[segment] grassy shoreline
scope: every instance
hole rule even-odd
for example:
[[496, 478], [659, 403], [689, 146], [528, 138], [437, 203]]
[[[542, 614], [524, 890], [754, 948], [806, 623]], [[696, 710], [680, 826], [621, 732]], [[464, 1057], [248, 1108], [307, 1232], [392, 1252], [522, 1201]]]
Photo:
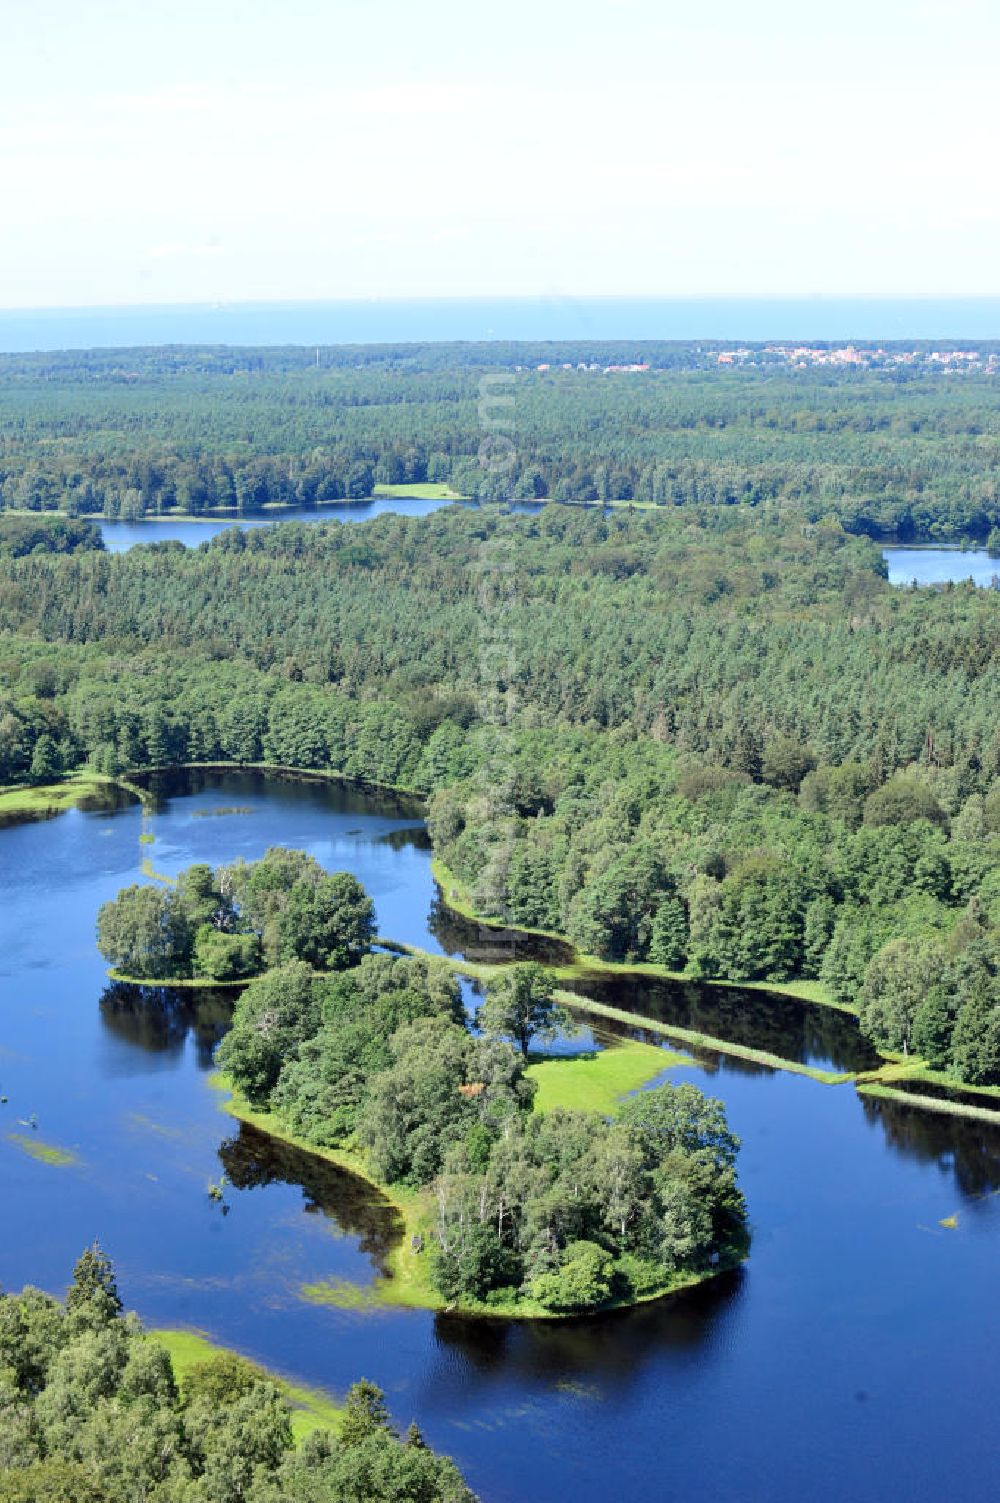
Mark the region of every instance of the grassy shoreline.
[[113, 788], [121, 789], [130, 794], [140, 803], [144, 803], [148, 796], [147, 791], [130, 781], [128, 774], [108, 775], [82, 769], [52, 783], [42, 785], [28, 784], [7, 785], [0, 789], [0, 829], [21, 823], [45, 819], [65, 812], [77, 806], [83, 799], [94, 796]]
[[95, 795], [109, 786], [114, 786], [117, 780], [96, 773], [80, 772], [58, 783], [42, 785], [13, 785], [0, 790], [0, 826], [50, 817], [75, 807], [81, 799]]
[[[103, 512], [80, 513], [75, 520], [103, 523], [171, 523], [175, 521], [212, 524], [222, 520], [231, 520], [236, 524], [243, 518], [259, 516], [262, 512], [274, 514], [278, 520], [283, 512], [307, 509], [302, 502], [267, 502], [248, 510], [235, 507], [216, 507], [197, 512], [174, 509], [164, 512], [145, 512], [134, 518], [109, 517]], [[312, 508], [320, 518], [330, 509], [342, 506], [352, 506], [364, 501], [383, 499], [421, 499], [451, 501], [465, 501], [473, 499], [454, 490], [449, 484], [440, 481], [396, 484], [375, 484], [370, 496], [357, 498], [343, 497], [314, 503]], [[38, 510], [3, 507], [5, 515], [35, 518], [66, 518], [69, 514], [58, 510]]]
[[344, 1409], [325, 1390], [300, 1384], [258, 1363], [252, 1358], [234, 1348], [214, 1342], [203, 1332], [195, 1328], [154, 1328], [147, 1332], [148, 1337], [156, 1341], [168, 1351], [175, 1376], [180, 1387], [193, 1368], [221, 1354], [233, 1354], [249, 1362], [278, 1387], [291, 1407], [291, 1425], [294, 1442], [298, 1444], [308, 1435], [316, 1431], [338, 1432]]
[[234, 989], [243, 988], [264, 973], [234, 980], [218, 980], [210, 978], [178, 978], [174, 977], [158, 978], [134, 977], [111, 968], [106, 972], [112, 982], [150, 988], [163, 988], [189, 990], [230, 988]]
[[696, 1031], [614, 1007], [560, 988], [555, 995], [561, 1003], [583, 1013], [655, 1032], [671, 1041], [677, 1041], [685, 1045], [721, 1053], [772, 1069], [804, 1076], [819, 1083], [830, 1085], [853, 1083], [856, 1078], [855, 1073], [827, 1071], [747, 1046], [724, 1040]]
[[996, 1110], [991, 1110], [966, 1103], [949, 1101], [945, 1098], [931, 1097], [916, 1093], [895, 1089], [891, 1085], [873, 1080], [857, 1084], [857, 1095], [873, 1099], [883, 1099], [926, 1111], [964, 1118], [1000, 1126], [1000, 1098]]

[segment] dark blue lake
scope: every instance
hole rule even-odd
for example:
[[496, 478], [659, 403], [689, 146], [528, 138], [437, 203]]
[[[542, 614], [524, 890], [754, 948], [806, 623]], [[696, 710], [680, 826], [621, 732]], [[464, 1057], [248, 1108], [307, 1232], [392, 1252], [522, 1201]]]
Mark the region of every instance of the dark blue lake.
[[[983, 1125], [859, 1098], [851, 1086], [829, 1087], [710, 1054], [682, 1073], [722, 1097], [744, 1145], [739, 1167], [755, 1230], [752, 1257], [741, 1272], [691, 1294], [618, 1315], [556, 1326], [470, 1321], [421, 1312], [343, 1311], [303, 1303], [299, 1286], [321, 1277], [372, 1278], [390, 1230], [378, 1197], [355, 1181], [231, 1122], [207, 1082], [213, 1048], [229, 1019], [226, 996], [111, 990], [92, 938], [97, 905], [138, 874], [143, 857], [168, 874], [193, 861], [253, 857], [275, 842], [308, 848], [328, 867], [354, 870], [376, 898], [380, 933], [442, 952], [476, 943], [476, 932], [441, 913], [418, 809], [394, 799], [334, 785], [209, 772], [169, 785], [152, 816], [134, 804], [0, 830], [0, 1055], [1, 1283], [62, 1289], [81, 1247], [98, 1236], [117, 1264], [125, 1300], [151, 1324], [191, 1324], [289, 1374], [339, 1391], [362, 1373], [382, 1385], [401, 1424], [415, 1417], [434, 1445], [451, 1452], [489, 1503], [624, 1499], [992, 1499], [999, 1451], [994, 1402], [1000, 1367], [1000, 1138]], [[841, 1058], [857, 1047], [850, 1018], [828, 1023], [767, 994], [740, 993], [749, 1035], [805, 1058]], [[619, 1005], [648, 1003], [724, 1027], [741, 1004], [712, 987], [646, 995], [623, 980]], [[59, 1169], [30, 1157], [12, 1134], [71, 1150], [79, 1162]], [[231, 1179], [226, 1216], [205, 1192], [225, 1167]]]

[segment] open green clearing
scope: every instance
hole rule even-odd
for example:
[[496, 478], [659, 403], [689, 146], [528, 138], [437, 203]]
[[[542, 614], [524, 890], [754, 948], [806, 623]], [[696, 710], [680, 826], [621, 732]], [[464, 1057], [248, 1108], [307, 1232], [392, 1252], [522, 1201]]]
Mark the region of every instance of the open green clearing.
[[531, 1063], [525, 1073], [537, 1084], [534, 1111], [543, 1112], [557, 1109], [598, 1111], [605, 1115], [613, 1114], [621, 1098], [647, 1085], [673, 1066], [692, 1065], [693, 1061], [685, 1055], [637, 1041], [629, 1041], [615, 1047], [591, 1054], [568, 1057], [551, 1057]]
[[417, 483], [375, 484], [373, 492], [375, 497], [396, 498], [460, 500], [470, 499], [446, 483], [432, 482], [415, 482]]
[[23, 786], [7, 788], [0, 792], [0, 823], [25, 818], [43, 818], [72, 808], [83, 798], [100, 792], [114, 781], [93, 773], [78, 773], [62, 782], [40, 786]]
[[[343, 1410], [326, 1391], [297, 1384], [252, 1363], [258, 1371], [276, 1384], [292, 1407], [291, 1422], [295, 1442], [299, 1443], [309, 1434], [318, 1430], [336, 1432]], [[184, 1329], [157, 1329], [149, 1332], [150, 1337], [166, 1348], [170, 1356], [176, 1379], [182, 1388], [190, 1370], [222, 1353], [230, 1353], [232, 1349], [214, 1343], [200, 1332]]]

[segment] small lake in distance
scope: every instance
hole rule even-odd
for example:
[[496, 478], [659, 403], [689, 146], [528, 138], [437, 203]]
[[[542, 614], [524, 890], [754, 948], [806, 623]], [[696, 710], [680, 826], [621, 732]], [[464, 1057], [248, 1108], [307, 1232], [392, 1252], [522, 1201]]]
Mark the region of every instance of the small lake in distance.
[[994, 581], [1000, 579], [1000, 558], [993, 558], [983, 549], [962, 549], [958, 547], [910, 547], [895, 546], [883, 548], [882, 552], [889, 569], [889, 583], [903, 588], [914, 583], [923, 586], [952, 582], [962, 582], [971, 578], [976, 586], [983, 588], [993, 587]]

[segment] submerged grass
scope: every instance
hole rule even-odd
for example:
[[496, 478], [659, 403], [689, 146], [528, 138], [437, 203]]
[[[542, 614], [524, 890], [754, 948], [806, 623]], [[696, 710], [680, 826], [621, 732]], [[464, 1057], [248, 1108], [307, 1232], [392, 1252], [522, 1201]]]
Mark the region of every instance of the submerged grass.
[[[344, 1409], [326, 1391], [294, 1383], [252, 1362], [261, 1374], [277, 1385], [292, 1407], [291, 1424], [294, 1439], [297, 1444], [316, 1430], [337, 1432]], [[192, 1369], [221, 1353], [228, 1353], [234, 1350], [212, 1342], [202, 1332], [186, 1329], [159, 1329], [149, 1332], [150, 1336], [167, 1349], [178, 1383], [182, 1389]]]
[[78, 1156], [70, 1150], [46, 1142], [32, 1135], [13, 1132], [7, 1134], [7, 1140], [33, 1159], [53, 1167], [72, 1167], [80, 1162]]

